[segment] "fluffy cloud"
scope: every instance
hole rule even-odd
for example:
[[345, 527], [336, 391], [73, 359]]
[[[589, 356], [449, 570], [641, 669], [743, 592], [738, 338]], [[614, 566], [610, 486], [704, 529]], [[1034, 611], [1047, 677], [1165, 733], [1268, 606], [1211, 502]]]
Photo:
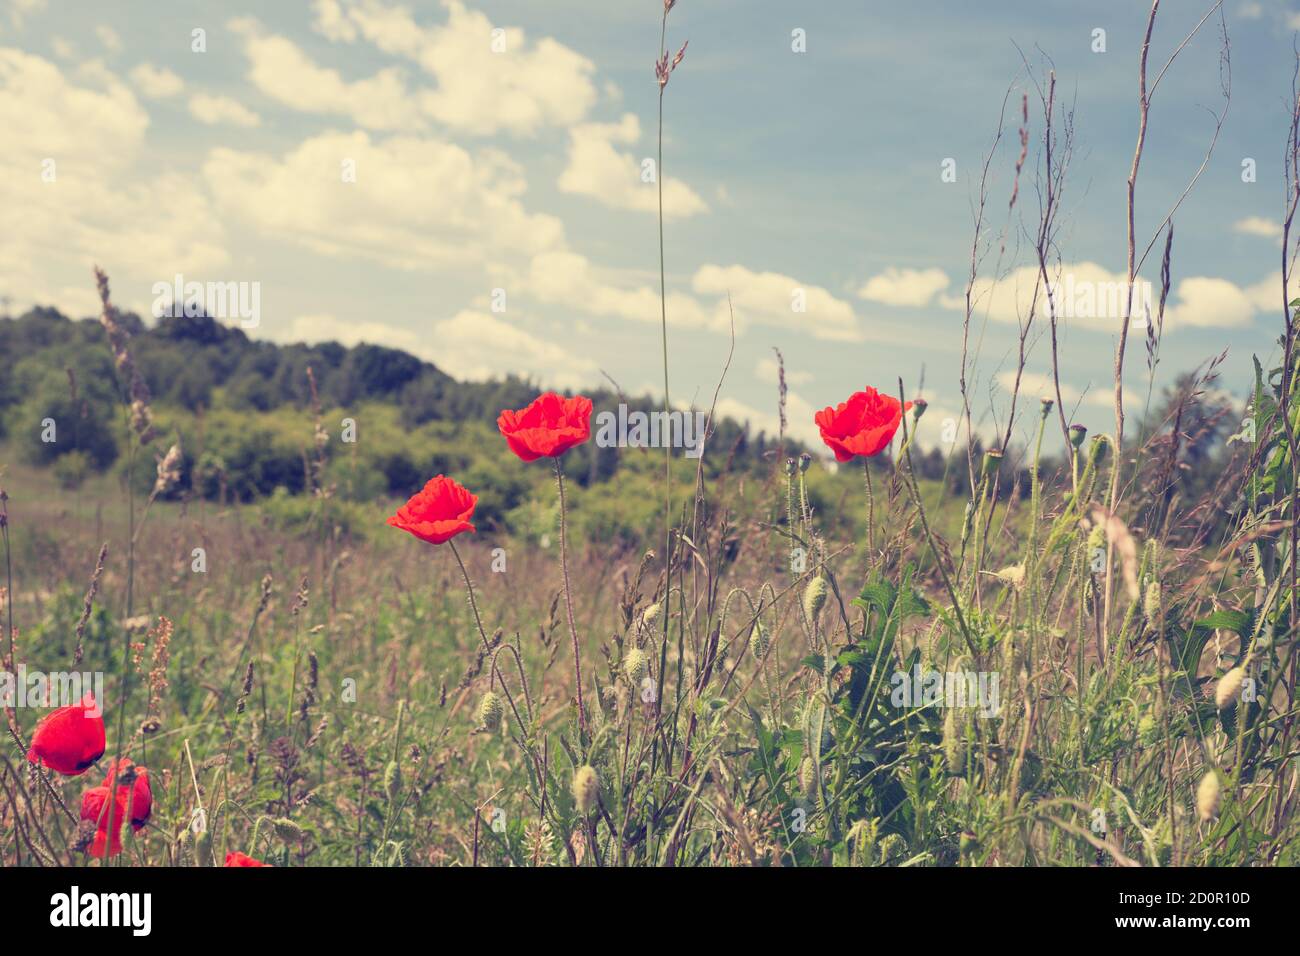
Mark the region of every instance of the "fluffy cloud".
[[517, 135], [532, 135], [545, 126], [570, 126], [583, 120], [597, 99], [593, 62], [548, 36], [530, 44], [522, 29], [494, 26], [484, 13], [469, 10], [461, 0], [441, 0], [449, 15], [445, 24], [421, 26], [406, 8], [375, 0], [317, 0], [315, 28], [333, 41], [352, 42], [361, 37], [387, 53], [414, 61], [437, 85], [415, 97], [422, 113], [455, 130], [483, 136], [505, 131]]
[[295, 44], [286, 38], [266, 33], [255, 19], [238, 18], [227, 24], [232, 31], [243, 38], [245, 53], [250, 62], [249, 79], [263, 94], [293, 109], [305, 112], [348, 116], [360, 127], [375, 130], [417, 129], [426, 125], [400, 70], [390, 67], [362, 80], [347, 81], [335, 70], [318, 66]]
[[[1056, 312], [1060, 321], [1099, 331], [1119, 331], [1127, 297], [1126, 275], [1087, 261], [1063, 266], [1049, 273]], [[1177, 283], [1166, 304], [1165, 329], [1181, 327], [1231, 328], [1249, 325], [1256, 309], [1255, 294], [1225, 279], [1213, 277], [1190, 277]], [[1047, 301], [1036, 266], [1023, 266], [998, 279], [977, 279], [972, 296], [976, 313], [998, 322], [1013, 323], [1024, 320], [1036, 295], [1039, 319], [1047, 315]], [[1134, 289], [1132, 309], [1133, 322], [1139, 326], [1149, 314], [1154, 320], [1158, 308], [1159, 288], [1139, 277]], [[963, 297], [940, 295], [940, 304], [952, 309], [964, 309]]]
[[891, 267], [866, 281], [858, 291], [858, 296], [866, 300], [894, 306], [920, 307], [929, 304], [933, 298], [947, 288], [950, 281], [947, 275], [940, 268], [916, 269]]
[[1234, 222], [1232, 227], [1235, 232], [1259, 237], [1280, 239], [1282, 235], [1282, 225], [1276, 221], [1258, 216], [1249, 216]]
[[[400, 268], [420, 269], [432, 266], [477, 267], [485, 261], [512, 254], [530, 257], [563, 243], [563, 225], [551, 216], [529, 214], [518, 199], [525, 187], [518, 168], [501, 154], [489, 151], [473, 155], [456, 145], [407, 135], [375, 140], [360, 131], [349, 134], [329, 133], [310, 138], [282, 157], [220, 148], [212, 151], [203, 169], [217, 201], [266, 233], [290, 238], [322, 254], [339, 257], [357, 256]], [[344, 163], [355, 169], [355, 182], [344, 181]]]
[[531, 375], [546, 386], [567, 388], [593, 384], [600, 376], [595, 362], [575, 355], [492, 314], [464, 309], [451, 317], [433, 322], [419, 332], [379, 322], [345, 320], [328, 313], [296, 317], [276, 338], [285, 342], [306, 342], [335, 341], [347, 346], [366, 343], [400, 349], [434, 363], [459, 380], [481, 380], [513, 374]]
[[190, 98], [188, 103], [189, 113], [203, 123], [209, 125], [229, 124], [247, 128], [259, 126], [262, 121], [258, 115], [234, 99], [227, 96], [198, 93]]
[[[593, 197], [609, 207], [654, 213], [658, 211], [658, 192], [654, 184], [643, 181], [641, 161], [631, 154], [617, 149], [616, 144], [633, 145], [641, 138], [640, 124], [635, 115], [628, 113], [616, 124], [582, 124], [571, 129], [567, 165], [558, 182], [561, 191]], [[663, 210], [666, 219], [683, 218], [707, 211], [708, 207], [704, 200], [688, 186], [673, 177], [663, 181]]]
[[728, 266], [706, 265], [697, 271], [691, 284], [696, 294], [722, 297], [716, 306], [717, 322], [725, 322], [727, 307], [725, 298], [729, 293], [739, 319], [803, 331], [820, 340], [860, 341], [864, 338], [851, 305], [837, 298], [825, 289], [776, 272], [755, 272], [741, 265]]
[[0, 232], [0, 260], [6, 264], [2, 290], [22, 306], [38, 301], [89, 313], [95, 311], [90, 266], [96, 261], [110, 271], [119, 303], [128, 308], [147, 308], [151, 282], [178, 272], [198, 274], [227, 264], [223, 229], [202, 192], [187, 177], [170, 173], [146, 179], [126, 176], [142, 150], [149, 118], [129, 88], [103, 69], [83, 71], [84, 82], [73, 82], [49, 61], [12, 49], [0, 49], [0, 128], [6, 129], [6, 148], [0, 152], [0, 208], [6, 209], [6, 228]]
[[[560, 249], [536, 256], [532, 261], [526, 281], [528, 293], [542, 303], [569, 307], [594, 315], [657, 323], [662, 320], [658, 285], [620, 283], [594, 267], [587, 258], [576, 252]], [[693, 297], [679, 292], [670, 292], [667, 298], [667, 315], [669, 325], [710, 329], [724, 333], [728, 327], [725, 318], [709, 311]]]
[[149, 63], [140, 63], [130, 70], [129, 77], [141, 94], [152, 99], [167, 98], [178, 94], [184, 89], [184, 83], [180, 76], [168, 69], [157, 67]]

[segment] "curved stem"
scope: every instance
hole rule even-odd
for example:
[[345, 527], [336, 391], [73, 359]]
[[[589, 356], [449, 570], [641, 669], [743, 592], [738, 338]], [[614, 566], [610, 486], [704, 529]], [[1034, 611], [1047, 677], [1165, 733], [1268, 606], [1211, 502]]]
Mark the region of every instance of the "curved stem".
[[[572, 605], [571, 589], [567, 555], [567, 525], [563, 475], [560, 458], [555, 456], [554, 461], [560, 507], [560, 544], [565, 603], [574, 659], [574, 668], [580, 729], [585, 731], [585, 711], [582, 692], [582, 679], [580, 663], [580, 651]], [[665, 618], [668, 611], [665, 607]]]
[[462, 573], [467, 589], [470, 605], [473, 612], [478, 631], [486, 652], [491, 650], [490, 644], [486, 636], [477, 605], [472, 584], [469, 577], [464, 563], [453, 540], [448, 540], [450, 546]]

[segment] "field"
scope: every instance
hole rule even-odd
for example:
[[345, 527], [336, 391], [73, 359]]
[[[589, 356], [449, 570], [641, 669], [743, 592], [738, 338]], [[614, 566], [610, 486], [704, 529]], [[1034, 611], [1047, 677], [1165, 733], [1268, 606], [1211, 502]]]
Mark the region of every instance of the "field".
[[[74, 321], [50, 305], [0, 319], [0, 637], [5, 743], [0, 755], [0, 859], [6, 867], [1268, 867], [1300, 865], [1300, 658], [1300, 390], [1292, 222], [1300, 201], [1300, 90], [1288, 137], [1282, 269], [1267, 317], [1272, 352], [1253, 359], [1216, 348], [1198, 365], [1170, 373], [1166, 340], [1198, 328], [1171, 271], [1175, 213], [1211, 159], [1227, 109], [1230, 80], [1202, 163], [1163, 219], [1140, 204], [1143, 160], [1149, 103], [1146, 45], [1140, 47], [1138, 136], [1127, 193], [1125, 297], [1113, 301], [1114, 372], [1101, 406], [1113, 428], [1087, 430], [1064, 338], [1072, 304], [1054, 300], [1074, 121], [1049, 60], [1025, 61], [974, 179], [969, 279], [950, 290], [955, 366], [937, 386], [900, 375], [842, 389], [815, 363], [801, 367], [766, 345], [776, 429], [740, 422], [723, 404], [746, 296], [718, 296], [731, 350], [686, 406], [666, 260], [664, 184], [656, 180], [658, 240], [654, 334], [644, 395], [628, 399], [618, 382], [564, 390], [525, 369], [458, 380], [430, 360], [369, 342], [264, 340], [205, 310], [140, 319], [99, 265], [83, 276], [98, 316]], [[596, 422], [615, 408], [652, 418], [699, 415], [706, 441], [698, 458], [685, 438], [607, 440]], [[664, 111], [685, 108], [669, 78], [693, 65], [664, 1], [656, 73], [661, 165]], [[993, 288], [1017, 258], [1034, 291], [983, 352]], [[1163, 251], [1153, 312], [1140, 316], [1132, 290]], [[1231, 57], [1221, 3], [1191, 33], [1222, 24], [1221, 70]], [[787, 379], [823, 408], [800, 419]], [[835, 337], [816, 341], [828, 354], [851, 348]], [[918, 440], [940, 418], [947, 439]]]

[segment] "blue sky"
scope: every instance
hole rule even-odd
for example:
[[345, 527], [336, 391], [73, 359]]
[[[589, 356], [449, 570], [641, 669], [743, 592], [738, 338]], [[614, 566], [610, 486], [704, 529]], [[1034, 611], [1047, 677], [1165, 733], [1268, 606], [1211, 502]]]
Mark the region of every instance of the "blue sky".
[[[661, 391], [654, 186], [642, 182], [642, 160], [654, 155], [659, 0], [234, 3], [10, 1], [0, 16], [0, 124], [13, 133], [0, 148], [0, 203], [6, 210], [0, 289], [16, 310], [37, 301], [83, 315], [93, 311], [92, 261], [110, 271], [120, 303], [147, 313], [156, 281], [258, 282], [263, 314], [254, 335], [277, 340], [367, 340], [409, 349], [466, 379], [518, 372], [564, 388], [600, 384], [605, 372], [630, 392]], [[668, 44], [691, 43], [666, 92], [665, 158], [672, 398], [707, 401], [727, 354], [725, 295], [735, 303], [739, 334], [721, 408], [765, 428], [776, 419], [772, 347], [786, 356], [792, 430], [810, 438], [812, 412], [867, 384], [915, 390], [924, 366], [929, 440], [959, 406], [956, 378], [972, 225], [971, 202], [1004, 94], [1014, 84], [1002, 146], [991, 164], [989, 223], [1009, 231], [1001, 283], [984, 287], [975, 326], [984, 330], [972, 397], [986, 428], [1006, 408], [1001, 383], [1014, 366], [1016, 268], [1032, 265], [1022, 231], [1034, 228], [1036, 151], [1043, 128], [1030, 83], [1054, 65], [1060, 99], [1074, 107], [1075, 147], [1063, 201], [1059, 242], [1063, 273], [1097, 281], [1124, 269], [1125, 183], [1137, 128], [1136, 64], [1147, 7], [1133, 0], [921, 3], [680, 0], [669, 17]], [[1281, 176], [1300, 3], [1231, 0], [1225, 6], [1232, 60], [1232, 104], [1212, 160], [1176, 217], [1171, 303], [1156, 386], [1225, 349], [1224, 388], [1242, 392], [1253, 352], [1271, 356], [1280, 327]], [[1185, 48], [1156, 91], [1138, 188], [1138, 235], [1144, 245], [1200, 163], [1221, 101], [1217, 16]], [[1063, 324], [1063, 385], [1075, 420], [1105, 431], [1117, 319], [1103, 316]], [[1210, 4], [1165, 0], [1157, 21], [1149, 66], [1153, 75]], [[1030, 154], [1014, 216], [1007, 221], [1021, 89], [1031, 90]], [[1029, 427], [1049, 358], [1037, 331], [1028, 363]], [[1140, 330], [1128, 351], [1134, 413], [1147, 380]], [[1241, 181], [1245, 158], [1256, 160], [1257, 182]], [[956, 182], [941, 181], [941, 162], [955, 160]], [[505, 290], [505, 311], [493, 311], [493, 289]], [[1105, 30], [1105, 52], [1093, 52], [1095, 29]], [[204, 30], [205, 51], [192, 50], [194, 30]], [[1158, 279], [1158, 249], [1144, 276]]]

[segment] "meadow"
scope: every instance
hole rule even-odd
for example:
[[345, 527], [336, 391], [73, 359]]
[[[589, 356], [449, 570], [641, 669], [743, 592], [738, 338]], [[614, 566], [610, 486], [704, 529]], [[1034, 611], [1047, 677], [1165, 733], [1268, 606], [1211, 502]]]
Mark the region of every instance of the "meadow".
[[[1223, 356], [1156, 385], [1173, 234], [1171, 210], [1151, 241], [1166, 256], [1157, 314], [1138, 326], [1128, 301], [1118, 323], [1115, 430], [1088, 435], [1061, 400], [1056, 307], [1048, 290], [1072, 128], [1049, 75], [1035, 76], [996, 133], [1017, 131], [1006, 216], [1036, 176], [1028, 255], [1044, 281], [1018, 326], [1020, 352], [997, 444], [981, 442], [971, 391], [980, 326], [976, 270], [1004, 238], [984, 216], [991, 180], [979, 183], [961, 361], [959, 434], [942, 450], [914, 444], [925, 393], [902, 378], [820, 398], [815, 449], [789, 439], [782, 363], [779, 435], [758, 435], [706, 405], [706, 449], [596, 447], [591, 411], [624, 399], [618, 391], [560, 394], [527, 379], [467, 385], [392, 349], [257, 344], [202, 315], [147, 324], [116, 309], [108, 275], [95, 268], [100, 317], [75, 323], [48, 309], [0, 324], [0, 534], [4, 671], [103, 674], [104, 698], [48, 708], [5, 703], [6, 743], [0, 758], [0, 855], [6, 866], [1285, 866], [1300, 863], [1296, 623], [1300, 488], [1297, 301], [1281, 311], [1276, 360], [1256, 359], [1253, 380], [1224, 382]], [[1151, 394], [1140, 417], [1123, 399], [1129, 334], [1146, 359]], [[1019, 387], [1032, 342], [1051, 344], [1052, 389], [1034, 396]], [[1129, 286], [1145, 258], [1132, 215], [1148, 107], [1145, 97], [1128, 201]], [[663, 394], [637, 407], [672, 411], [671, 348], [661, 247]], [[657, 72], [661, 114], [672, 74], [690, 59], [661, 40]], [[1290, 178], [1285, 246], [1300, 189]], [[1244, 408], [1222, 398], [1227, 387], [1250, 396]], [[1300, 155], [1298, 104], [1290, 155]]]

